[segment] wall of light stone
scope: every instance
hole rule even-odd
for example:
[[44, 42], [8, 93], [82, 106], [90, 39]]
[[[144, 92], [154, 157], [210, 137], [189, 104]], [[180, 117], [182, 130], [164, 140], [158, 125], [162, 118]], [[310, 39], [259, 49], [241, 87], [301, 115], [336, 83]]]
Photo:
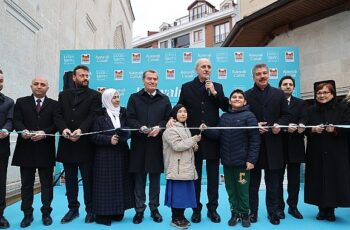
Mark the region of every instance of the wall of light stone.
[[[41, 75], [48, 78], [50, 88], [48, 92], [49, 97], [57, 99], [58, 91], [59, 71], [59, 50], [64, 49], [100, 49], [123, 48], [131, 48], [132, 36], [132, 24], [135, 19], [132, 10], [130, 0], [58, 0], [0, 0], [0, 68], [4, 73], [5, 81], [3, 93], [14, 99], [31, 94], [30, 83], [35, 76]], [[17, 193], [20, 185], [19, 169], [15, 167], [9, 166], [8, 177], [8, 194]], [[11, 135], [11, 150], [15, 147], [16, 135]]]

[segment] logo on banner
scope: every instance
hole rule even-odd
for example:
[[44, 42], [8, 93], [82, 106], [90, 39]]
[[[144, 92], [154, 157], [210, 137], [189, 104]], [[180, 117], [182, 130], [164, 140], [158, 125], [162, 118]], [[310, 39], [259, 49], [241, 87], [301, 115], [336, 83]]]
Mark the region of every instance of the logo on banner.
[[124, 71], [122, 70], [114, 70], [114, 80], [123, 80]]
[[166, 79], [169, 80], [174, 80], [175, 78], [175, 69], [166, 69]]
[[141, 54], [139, 53], [132, 53], [132, 63], [141, 63]]
[[242, 52], [234, 52], [234, 56], [235, 62], [244, 62], [244, 53]]
[[90, 64], [90, 54], [82, 54], [81, 57], [81, 64]]
[[285, 61], [288, 62], [294, 62], [294, 52], [292, 51], [286, 51], [285, 54]]
[[101, 93], [103, 93], [106, 89], [106, 87], [97, 87], [97, 91]]
[[278, 77], [278, 69], [276, 68], [269, 68], [269, 75], [270, 79], [277, 79]]
[[219, 68], [218, 71], [218, 79], [227, 79], [227, 69], [225, 68]]
[[192, 52], [184, 52], [183, 55], [183, 62], [192, 62]]

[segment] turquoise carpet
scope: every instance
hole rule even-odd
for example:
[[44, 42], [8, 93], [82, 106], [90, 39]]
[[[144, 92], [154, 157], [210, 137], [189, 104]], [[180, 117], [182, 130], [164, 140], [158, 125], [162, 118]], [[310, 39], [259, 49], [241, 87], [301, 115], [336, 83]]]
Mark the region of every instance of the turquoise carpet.
[[[139, 225], [132, 224], [132, 218], [134, 214], [134, 210], [128, 210], [125, 214], [125, 219], [121, 222], [113, 222], [111, 227], [99, 225], [94, 223], [85, 225], [84, 220], [85, 216], [84, 205], [81, 205], [79, 218], [67, 224], [60, 224], [60, 220], [67, 211], [67, 201], [65, 195], [65, 186], [56, 186], [54, 191], [53, 212], [52, 211], [53, 223], [51, 226], [43, 226], [41, 220], [41, 214], [40, 209], [41, 205], [40, 198], [40, 194], [35, 196], [34, 211], [34, 222], [27, 229], [45, 230], [52, 229], [61, 229], [59, 230], [72, 229], [96, 230], [103, 229], [145, 229], [147, 230], [176, 229], [170, 226], [171, 217], [171, 213], [169, 208], [163, 205], [164, 194], [165, 186], [161, 187], [161, 205], [159, 209], [164, 219], [162, 223], [154, 223], [150, 217], [149, 210], [146, 209], [144, 221]], [[315, 219], [318, 209], [314, 206], [303, 204], [303, 194], [301, 191], [300, 198], [301, 200], [299, 208], [304, 217], [303, 221], [295, 219], [286, 213], [286, 219], [281, 221], [281, 225], [275, 226], [271, 225], [267, 219], [265, 204], [265, 191], [260, 191], [260, 206], [258, 223], [252, 225], [251, 229], [294, 229], [315, 229], [319, 230], [350, 229], [350, 208], [340, 208], [336, 209], [336, 213], [337, 221], [333, 223], [325, 221], [319, 221]], [[206, 216], [206, 209], [202, 210], [202, 222], [198, 224], [192, 224], [189, 229], [216, 229], [216, 230], [233, 228], [227, 225], [227, 222], [230, 217], [230, 212], [226, 193], [224, 185], [220, 185], [220, 198], [218, 211], [222, 219], [221, 223], [217, 224], [212, 223]], [[11, 225], [10, 229], [23, 229], [19, 226], [24, 214], [20, 210], [20, 201], [6, 208], [5, 215]], [[189, 220], [192, 212], [191, 210], [186, 210], [186, 216]], [[80, 194], [79, 199], [82, 204], [82, 187], [80, 187]], [[206, 202], [206, 197], [204, 192], [202, 195], [204, 205]], [[234, 229], [243, 229], [239, 223]], [[206, 186], [203, 186], [203, 191], [206, 191]]]

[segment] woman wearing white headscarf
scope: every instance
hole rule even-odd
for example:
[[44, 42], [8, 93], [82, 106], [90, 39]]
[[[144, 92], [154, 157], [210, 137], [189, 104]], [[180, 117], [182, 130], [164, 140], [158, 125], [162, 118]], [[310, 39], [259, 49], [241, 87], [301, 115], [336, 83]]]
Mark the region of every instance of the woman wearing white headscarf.
[[125, 125], [126, 112], [125, 108], [120, 106], [120, 94], [114, 89], [106, 89], [102, 95], [102, 99], [103, 109], [97, 112], [97, 117], [93, 126], [93, 131], [107, 131], [92, 135], [91, 139], [96, 145], [94, 164], [93, 181], [93, 211], [96, 216], [96, 222], [105, 225], [111, 225], [112, 220], [119, 221], [123, 219], [125, 209], [134, 208], [134, 203], [132, 181], [128, 171], [128, 164], [129, 148], [126, 141], [130, 136], [129, 132], [121, 130]]

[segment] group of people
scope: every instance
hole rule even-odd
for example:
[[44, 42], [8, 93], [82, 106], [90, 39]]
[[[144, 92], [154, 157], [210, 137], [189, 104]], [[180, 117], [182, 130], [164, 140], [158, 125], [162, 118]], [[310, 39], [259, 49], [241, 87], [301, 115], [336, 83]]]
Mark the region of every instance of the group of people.
[[[285, 170], [288, 178], [288, 213], [298, 219], [304, 218], [298, 208], [301, 163], [306, 163], [305, 178], [305, 202], [319, 207], [316, 219], [321, 220], [335, 221], [335, 207], [350, 207], [350, 188], [349, 129], [340, 125], [350, 125], [350, 93], [344, 103], [337, 103], [335, 85], [327, 80], [315, 85], [315, 104], [307, 108], [304, 101], [293, 96], [296, 81], [290, 76], [281, 77], [278, 89], [269, 84], [268, 67], [264, 64], [255, 65], [252, 71], [254, 86], [245, 92], [239, 89], [233, 90], [229, 97], [225, 97], [222, 85], [210, 80], [212, 66], [208, 58], [197, 59], [195, 69], [198, 75], [193, 80], [182, 85], [178, 103], [172, 108], [169, 98], [158, 89], [158, 73], [153, 70], [144, 71], [142, 78], [144, 88], [130, 96], [126, 108], [120, 106], [120, 94], [114, 89], [107, 89], [102, 94], [89, 88], [89, 68], [81, 64], [73, 70], [74, 88], [62, 91], [57, 101], [46, 97], [49, 86], [47, 79], [40, 76], [34, 78], [31, 84], [32, 95], [14, 100], [0, 93], [0, 228], [9, 228], [9, 222], [4, 218], [7, 166], [10, 153], [9, 134], [14, 129], [18, 134], [12, 165], [20, 166], [21, 184], [21, 208], [25, 216], [19, 225], [24, 228], [30, 226], [33, 220], [33, 189], [36, 169], [38, 170], [41, 185], [42, 221], [44, 225], [51, 225], [53, 190], [52, 184], [55, 161], [62, 162], [65, 176], [68, 211], [61, 220], [62, 224], [70, 222], [79, 216], [78, 185], [78, 170], [82, 179], [87, 223], [95, 222], [106, 225], [123, 219], [125, 210], [135, 208], [133, 223], [140, 224], [143, 220], [146, 207], [146, 184], [149, 180], [148, 204], [153, 221], [158, 223], [164, 220], [158, 209], [160, 205], [160, 175], [164, 172], [167, 179], [164, 204], [172, 210], [171, 225], [180, 229], [186, 229], [193, 223], [201, 223], [203, 206], [201, 202], [202, 167], [205, 160], [207, 179], [207, 217], [214, 223], [222, 222], [218, 211], [219, 170], [220, 160], [224, 170], [225, 184], [229, 199], [231, 217], [227, 224], [234, 227], [240, 220], [244, 228], [258, 221], [259, 188], [263, 169], [265, 177], [267, 214], [271, 224], [278, 225], [285, 216], [285, 204], [283, 196], [283, 183]], [[184, 215], [185, 208], [192, 208], [191, 222]], [[0, 91], [3, 87], [5, 77], [0, 69]], [[56, 157], [55, 132], [60, 134]], [[308, 139], [305, 155], [305, 135]]]

